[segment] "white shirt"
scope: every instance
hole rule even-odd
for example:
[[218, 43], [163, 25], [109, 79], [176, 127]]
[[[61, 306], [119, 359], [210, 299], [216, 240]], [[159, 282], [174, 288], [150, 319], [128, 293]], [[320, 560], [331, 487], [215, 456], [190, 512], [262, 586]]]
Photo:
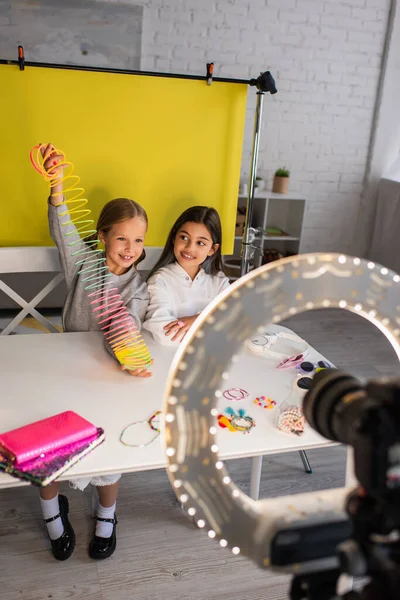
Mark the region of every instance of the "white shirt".
[[195, 315], [203, 310], [218, 294], [229, 286], [229, 281], [223, 272], [213, 275], [207, 274], [202, 268], [193, 281], [177, 262], [164, 266], [148, 280], [148, 288], [150, 299], [142, 329], [150, 331], [157, 342], [166, 345], [179, 345], [180, 341], [173, 342], [170, 336], [165, 336], [164, 326], [179, 318]]

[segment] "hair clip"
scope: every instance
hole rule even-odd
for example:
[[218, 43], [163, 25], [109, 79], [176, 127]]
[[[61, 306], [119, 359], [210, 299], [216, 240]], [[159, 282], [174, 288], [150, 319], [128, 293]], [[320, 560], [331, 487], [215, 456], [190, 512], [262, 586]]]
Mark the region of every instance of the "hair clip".
[[253, 402], [253, 403], [262, 408], [266, 409], [270, 409], [274, 408], [275, 405], [276, 407], [276, 402], [264, 396], [261, 396], [256, 398]]

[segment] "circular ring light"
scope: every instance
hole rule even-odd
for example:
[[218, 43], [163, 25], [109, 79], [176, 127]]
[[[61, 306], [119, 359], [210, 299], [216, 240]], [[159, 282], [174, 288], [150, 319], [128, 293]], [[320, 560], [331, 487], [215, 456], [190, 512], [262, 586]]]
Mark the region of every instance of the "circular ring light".
[[[253, 271], [233, 284], [213, 301], [199, 317], [190, 333], [185, 338], [176, 354], [169, 373], [164, 399], [167, 470], [172, 485], [190, 517], [223, 547], [229, 547], [234, 555], [241, 553], [251, 558], [264, 567], [270, 564], [269, 543], [272, 538], [273, 522], [276, 530], [280, 523], [301, 519], [300, 511], [294, 510], [295, 497], [291, 495], [285, 504], [282, 499], [255, 501], [249, 498], [233, 484], [218, 455], [216, 436], [217, 399], [222, 395], [223, 381], [234, 357], [234, 352], [257, 331], [263, 331], [266, 325], [309, 310], [331, 307], [344, 309], [364, 317], [382, 331], [400, 358], [400, 276], [384, 267], [350, 256], [326, 253], [301, 255], [280, 260]], [[328, 505], [333, 496], [331, 489], [326, 493], [307, 495], [306, 512], [312, 514], [321, 511], [321, 496]]]

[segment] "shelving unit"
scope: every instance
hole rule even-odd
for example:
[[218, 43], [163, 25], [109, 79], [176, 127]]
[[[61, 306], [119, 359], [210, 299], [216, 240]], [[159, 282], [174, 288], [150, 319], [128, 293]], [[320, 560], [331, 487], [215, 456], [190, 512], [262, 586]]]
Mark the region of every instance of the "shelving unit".
[[[281, 252], [285, 255], [292, 254], [298, 254], [301, 250], [301, 243], [303, 223], [306, 203], [306, 199], [300, 195], [292, 194], [286, 194], [268, 193], [266, 192], [261, 195], [254, 198], [252, 227], [257, 228], [261, 228], [264, 232], [267, 227], [272, 227], [279, 228], [288, 233], [288, 236], [280, 236], [262, 235], [257, 238], [257, 243], [260, 247], [261, 252], [256, 252], [252, 262], [255, 267], [261, 266], [264, 252], [267, 248], [272, 248]], [[234, 253], [231, 257], [225, 257], [225, 260], [236, 259], [240, 258], [241, 236], [235, 236]], [[239, 196], [238, 201], [238, 207], [245, 207], [247, 198], [244, 196]]]

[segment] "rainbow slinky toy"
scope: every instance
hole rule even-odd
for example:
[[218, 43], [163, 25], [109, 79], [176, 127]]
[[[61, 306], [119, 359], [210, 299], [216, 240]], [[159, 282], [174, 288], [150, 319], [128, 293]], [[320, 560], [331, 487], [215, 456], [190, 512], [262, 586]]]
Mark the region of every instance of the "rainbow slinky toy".
[[117, 288], [109, 288], [110, 284], [107, 280], [111, 275], [104, 254], [98, 247], [97, 231], [93, 228], [94, 220], [90, 218], [91, 210], [86, 207], [88, 200], [83, 197], [84, 189], [78, 186], [80, 179], [77, 175], [73, 175], [74, 167], [72, 163], [66, 160], [64, 153], [54, 148], [55, 153], [63, 156], [63, 160], [57, 165], [57, 169], [61, 168], [63, 173], [61, 177], [53, 175], [45, 170], [41, 151], [48, 144], [41, 144], [34, 147], [30, 153], [30, 159], [34, 167], [52, 187], [57, 184], [63, 183], [63, 191], [59, 193], [63, 198], [59, 205], [65, 205], [66, 210], [60, 214], [60, 218], [67, 215], [71, 218], [61, 224], [65, 226], [74, 224], [74, 229], [64, 235], [74, 238], [68, 245], [78, 247], [73, 255], [79, 257], [75, 265], [86, 265], [79, 272], [88, 294], [93, 313], [119, 363], [126, 366], [131, 370], [152, 364], [150, 353], [131, 316], [126, 308]]

